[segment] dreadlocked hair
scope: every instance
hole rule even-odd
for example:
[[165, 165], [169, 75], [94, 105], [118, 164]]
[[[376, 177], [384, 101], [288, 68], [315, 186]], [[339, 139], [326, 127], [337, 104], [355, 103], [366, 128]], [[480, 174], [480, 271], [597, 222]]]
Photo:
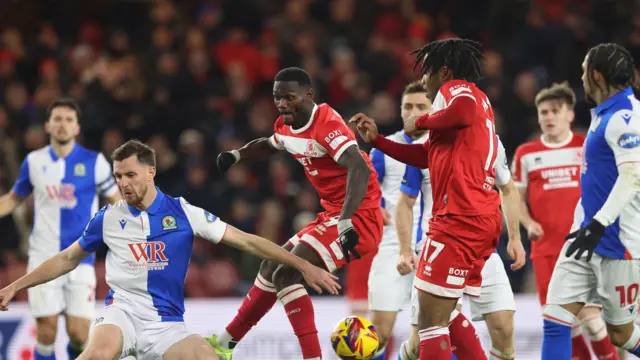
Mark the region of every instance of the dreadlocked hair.
[[433, 41], [421, 48], [416, 49], [409, 53], [410, 56], [416, 54], [413, 66], [414, 73], [420, 65], [420, 76], [438, 71], [444, 66], [451, 70], [454, 78], [465, 80], [471, 82], [475, 82], [483, 78], [483, 70], [482, 63], [484, 59], [481, 49], [481, 44], [473, 40], [457, 38]]
[[636, 72], [633, 57], [627, 49], [620, 45], [613, 43], [602, 43], [590, 49], [587, 54], [587, 75], [591, 78], [593, 69], [601, 74], [606, 85], [616, 88], [631, 86], [635, 84]]

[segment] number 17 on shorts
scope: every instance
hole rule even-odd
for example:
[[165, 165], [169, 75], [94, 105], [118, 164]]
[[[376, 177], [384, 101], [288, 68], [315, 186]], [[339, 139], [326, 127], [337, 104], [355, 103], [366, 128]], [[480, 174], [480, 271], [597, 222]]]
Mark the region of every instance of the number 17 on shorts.
[[442, 241], [435, 240], [428, 237], [422, 250], [414, 284], [418, 290], [438, 296], [450, 298], [461, 298], [466, 287], [467, 280], [473, 267], [472, 263], [465, 261], [460, 244], [447, 238]]

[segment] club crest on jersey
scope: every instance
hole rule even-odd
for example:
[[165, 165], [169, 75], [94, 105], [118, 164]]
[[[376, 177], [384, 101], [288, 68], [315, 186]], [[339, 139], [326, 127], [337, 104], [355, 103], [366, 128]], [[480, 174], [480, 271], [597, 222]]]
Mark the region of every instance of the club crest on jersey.
[[163, 270], [168, 264], [168, 258], [164, 253], [165, 247], [165, 243], [158, 241], [150, 241], [152, 242], [136, 243], [129, 243], [128, 246], [136, 262], [130, 262], [129, 264], [132, 268], [151, 270]]
[[177, 224], [176, 220], [173, 216], [169, 215], [162, 218], [162, 229], [165, 230], [172, 230], [177, 229]]
[[315, 143], [314, 140], [308, 140], [306, 144], [306, 147], [304, 152], [304, 156], [309, 157], [314, 157], [318, 156], [318, 152], [317, 154]]
[[204, 209], [205, 218], [208, 223], [213, 223], [217, 218], [216, 216], [209, 212], [205, 210]]
[[619, 147], [627, 149], [631, 149], [640, 146], [640, 135], [636, 133], [630, 132], [622, 134], [619, 138], [617, 142]]
[[85, 176], [86, 174], [86, 169], [84, 164], [83, 163], [79, 163], [75, 165], [74, 170], [74, 176]]

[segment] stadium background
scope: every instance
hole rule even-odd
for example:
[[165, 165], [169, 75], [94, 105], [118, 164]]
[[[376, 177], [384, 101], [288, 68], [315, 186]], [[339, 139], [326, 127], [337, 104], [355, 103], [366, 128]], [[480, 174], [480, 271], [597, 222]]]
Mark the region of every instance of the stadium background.
[[[399, 96], [404, 85], [414, 79], [408, 52], [430, 40], [456, 36], [476, 39], [484, 44], [486, 78], [480, 85], [487, 93], [495, 110], [497, 130], [510, 157], [517, 146], [539, 134], [533, 98], [538, 90], [555, 82], [568, 80], [578, 97], [576, 126], [583, 129], [590, 121], [580, 82], [580, 65], [587, 49], [598, 42], [614, 41], [627, 46], [635, 58], [640, 51], [640, 14], [637, 1], [623, 0], [222, 0], [216, 1], [126, 0], [0, 0], [0, 195], [8, 191], [17, 175], [20, 163], [29, 151], [45, 146], [48, 140], [42, 126], [49, 102], [65, 94], [80, 100], [83, 108], [81, 144], [108, 154], [130, 136], [149, 142], [158, 151], [158, 185], [169, 194], [183, 196], [195, 205], [207, 208], [233, 225], [281, 243], [318, 212], [318, 198], [304, 178], [302, 168], [284, 153], [265, 161], [234, 166], [225, 177], [215, 169], [215, 156], [221, 151], [239, 147], [248, 140], [270, 134], [277, 114], [271, 99], [272, 78], [281, 67], [294, 66], [304, 67], [314, 78], [317, 102], [328, 102], [346, 118], [361, 111], [375, 117], [384, 134], [400, 129]], [[252, 283], [260, 262], [256, 258], [225, 247], [197, 241], [184, 290], [190, 299], [210, 299], [244, 295]], [[6, 284], [25, 273], [25, 254], [33, 204], [27, 201], [13, 217], [0, 218], [0, 284]], [[535, 300], [531, 266], [513, 274], [507, 267], [513, 288], [527, 308], [519, 307], [520, 313], [539, 314]], [[0, 355], [7, 356], [5, 351], [13, 324], [0, 321]], [[105, 297], [104, 261], [98, 261], [98, 299]], [[342, 309], [343, 300], [323, 299], [329, 313], [335, 303]], [[223, 325], [227, 320], [210, 318], [209, 328]], [[235, 306], [227, 304], [226, 312], [235, 312]], [[25, 291], [17, 296], [19, 301], [27, 299]], [[539, 338], [534, 326], [532, 336]]]

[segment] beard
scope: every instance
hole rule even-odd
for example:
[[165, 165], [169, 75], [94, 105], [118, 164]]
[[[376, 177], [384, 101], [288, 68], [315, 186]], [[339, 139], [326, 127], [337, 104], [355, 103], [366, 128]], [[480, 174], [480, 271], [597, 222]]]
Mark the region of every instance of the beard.
[[52, 136], [52, 141], [58, 144], [63, 146], [69, 144], [73, 139], [74, 138], [65, 139], [53, 138]]
[[127, 196], [121, 190], [121, 194], [123, 198], [124, 198], [128, 205], [135, 206], [140, 205], [145, 197], [148, 190], [148, 186], [143, 186], [145, 187], [141, 188], [139, 193], [137, 193], [133, 189], [131, 195]]

